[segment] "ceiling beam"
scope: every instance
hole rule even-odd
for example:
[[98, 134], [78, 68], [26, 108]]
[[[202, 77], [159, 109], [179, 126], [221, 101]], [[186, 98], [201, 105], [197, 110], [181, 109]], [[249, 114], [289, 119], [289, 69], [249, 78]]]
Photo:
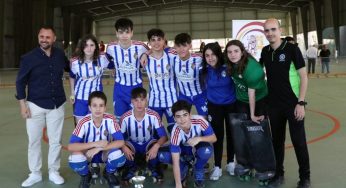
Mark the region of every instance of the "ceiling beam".
[[[269, 5], [257, 3], [247, 4], [249, 3], [241, 3], [221, 2], [209, 2], [195, 1], [192, 6], [213, 7], [236, 8], [249, 9], [251, 9], [274, 10], [287, 12], [296, 9], [296, 7], [285, 7], [277, 5]], [[162, 4], [149, 7], [133, 8], [133, 10], [129, 10], [117, 11], [113, 13], [110, 13], [97, 16], [93, 16], [94, 20], [102, 20], [110, 17], [123, 16], [131, 15], [140, 13], [145, 12], [157, 10], [166, 9], [178, 8], [187, 6], [190, 2], [186, 1], [182, 2], [178, 2]]]

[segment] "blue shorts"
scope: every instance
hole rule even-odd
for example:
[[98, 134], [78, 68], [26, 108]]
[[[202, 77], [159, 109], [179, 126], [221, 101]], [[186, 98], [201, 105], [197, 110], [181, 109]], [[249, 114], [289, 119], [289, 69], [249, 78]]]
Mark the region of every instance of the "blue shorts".
[[86, 100], [75, 99], [75, 103], [73, 104], [74, 106], [74, 110], [73, 115], [79, 117], [83, 117], [90, 113], [88, 106], [88, 101]]
[[114, 87], [113, 96], [113, 101], [114, 113], [117, 118], [120, 118], [123, 114], [131, 109], [132, 109], [131, 102], [131, 91], [135, 88], [142, 87], [142, 84], [139, 84], [135, 86], [126, 86], [115, 83]]
[[158, 113], [162, 121], [162, 118], [164, 113], [167, 121], [168, 126], [173, 126], [175, 123], [174, 117], [170, 107], [165, 108], [155, 107], [148, 107]]
[[195, 106], [196, 109], [198, 114], [202, 116], [206, 116], [208, 115], [207, 104], [206, 92], [202, 92], [204, 93], [193, 96], [187, 96], [180, 93], [178, 97], [179, 100], [183, 100], [186, 101], [191, 104]]
[[156, 138], [151, 140], [145, 143], [141, 144], [139, 144], [135, 142], [129, 140], [125, 142], [125, 145], [129, 147], [134, 153], [141, 154], [146, 154], [147, 150], [148, 152], [150, 148], [149, 147], [153, 144], [157, 142]]

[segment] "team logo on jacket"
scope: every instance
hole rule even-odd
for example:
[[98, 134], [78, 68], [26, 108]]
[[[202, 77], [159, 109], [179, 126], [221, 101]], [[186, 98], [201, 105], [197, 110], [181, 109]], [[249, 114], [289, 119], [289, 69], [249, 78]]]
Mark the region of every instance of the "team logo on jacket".
[[223, 76], [221, 77], [226, 77], [226, 71], [222, 71], [221, 75]]
[[200, 108], [204, 111], [202, 112], [207, 112], [208, 108], [207, 110], [207, 106], [203, 105], [205, 106], [203, 106]]
[[280, 54], [279, 58], [279, 62], [285, 62], [285, 54]]

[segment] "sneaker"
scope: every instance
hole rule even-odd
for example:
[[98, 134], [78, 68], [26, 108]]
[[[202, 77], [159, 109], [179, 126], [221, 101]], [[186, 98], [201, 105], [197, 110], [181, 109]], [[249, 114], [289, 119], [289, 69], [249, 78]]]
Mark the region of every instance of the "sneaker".
[[54, 172], [50, 172], [49, 175], [49, 180], [55, 184], [60, 185], [64, 183], [64, 179], [60, 176], [59, 172], [55, 171]]
[[274, 176], [274, 178], [270, 179], [269, 182], [269, 186], [272, 187], [278, 187], [284, 183], [284, 176]]
[[164, 181], [163, 180], [163, 173], [159, 166], [158, 165], [155, 169], [151, 170], [151, 175], [153, 179], [154, 184], [155, 183]]
[[222, 169], [218, 168], [220, 167], [215, 166], [212, 170], [211, 172], [210, 179], [210, 180], [214, 180], [215, 181], [219, 180], [219, 179], [222, 175]]
[[119, 181], [114, 174], [115, 173], [109, 173], [105, 171], [104, 172], [104, 177], [106, 180], [110, 188], [120, 188], [120, 183]]
[[123, 181], [127, 181], [127, 182], [131, 180], [135, 175], [137, 168], [135, 167], [125, 167], [123, 170], [122, 175], [122, 179]]
[[91, 179], [92, 179], [91, 175], [89, 172], [87, 175], [83, 176], [81, 176], [80, 185], [79, 183], [79, 188], [90, 188]]
[[236, 175], [235, 174], [234, 172], [235, 166], [235, 162], [231, 162], [227, 164], [226, 167], [226, 171], [232, 176]]
[[304, 179], [306, 180], [300, 180], [298, 183], [298, 184], [297, 188], [311, 188], [311, 183], [309, 179]]
[[42, 181], [42, 176], [43, 175], [39, 174], [32, 173], [28, 175], [30, 176], [23, 182], [21, 186], [24, 187], [29, 187], [41, 181]]

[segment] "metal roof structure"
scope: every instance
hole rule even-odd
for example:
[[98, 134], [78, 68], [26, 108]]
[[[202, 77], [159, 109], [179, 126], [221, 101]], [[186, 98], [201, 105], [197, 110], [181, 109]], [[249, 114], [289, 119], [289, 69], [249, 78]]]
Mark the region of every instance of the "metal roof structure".
[[205, 7], [214, 7], [235, 8], [265, 10], [286, 11], [294, 11], [298, 8], [303, 8], [309, 5], [310, 0], [55, 0], [54, 5], [56, 7], [60, 7], [76, 15], [85, 16], [89, 16], [93, 18], [93, 20], [100, 20], [112, 17], [129, 15], [156, 10], [177, 8], [189, 6], [189, 5]]

